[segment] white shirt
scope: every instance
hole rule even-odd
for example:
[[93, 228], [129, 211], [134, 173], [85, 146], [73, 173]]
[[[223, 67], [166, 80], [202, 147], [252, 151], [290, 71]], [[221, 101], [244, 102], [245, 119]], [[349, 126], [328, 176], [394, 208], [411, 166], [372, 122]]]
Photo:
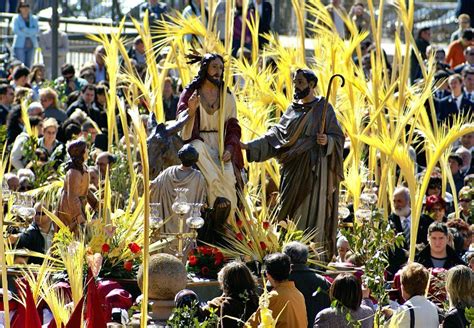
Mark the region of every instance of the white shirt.
[[461, 109], [461, 104], [463, 96], [463, 94], [459, 95], [461, 96], [455, 97], [453, 95], [454, 100], [455, 98], [456, 105], [459, 111], [460, 107]]
[[433, 303], [422, 296], [414, 296], [397, 309], [397, 310], [393, 315], [391, 321], [395, 319], [396, 327], [403, 328], [410, 328], [410, 314], [409, 307], [412, 307], [414, 311], [415, 328], [439, 328], [438, 312], [436, 307]]

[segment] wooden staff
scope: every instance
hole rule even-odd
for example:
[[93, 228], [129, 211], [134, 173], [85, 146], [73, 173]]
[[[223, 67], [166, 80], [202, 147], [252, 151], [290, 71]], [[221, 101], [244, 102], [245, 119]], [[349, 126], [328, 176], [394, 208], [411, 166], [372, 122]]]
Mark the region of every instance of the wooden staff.
[[327, 110], [329, 103], [329, 98], [331, 90], [332, 84], [334, 78], [339, 77], [341, 80], [341, 86], [342, 88], [345, 84], [345, 78], [340, 74], [336, 74], [332, 75], [329, 81], [329, 83], [326, 95], [326, 101], [323, 108], [322, 117], [322, 123], [320, 129], [320, 134], [323, 134], [325, 129], [325, 125]]

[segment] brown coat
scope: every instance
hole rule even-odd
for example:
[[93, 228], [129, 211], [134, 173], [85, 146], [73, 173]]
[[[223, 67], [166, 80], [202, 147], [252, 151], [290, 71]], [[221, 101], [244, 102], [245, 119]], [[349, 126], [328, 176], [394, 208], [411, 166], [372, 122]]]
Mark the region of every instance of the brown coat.
[[[276, 328], [307, 328], [307, 316], [304, 296], [297, 289], [293, 281], [283, 281], [276, 288], [269, 293], [270, 299], [269, 309], [272, 311], [273, 319], [280, 315], [276, 324]], [[252, 326], [250, 327], [257, 327], [260, 323], [260, 312], [258, 309], [247, 322]]]

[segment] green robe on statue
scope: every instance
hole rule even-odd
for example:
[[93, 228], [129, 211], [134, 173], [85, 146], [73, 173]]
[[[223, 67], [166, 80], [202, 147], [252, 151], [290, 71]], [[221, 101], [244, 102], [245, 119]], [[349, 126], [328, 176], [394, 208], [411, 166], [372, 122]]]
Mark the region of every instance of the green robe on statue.
[[248, 143], [247, 158], [249, 162], [262, 162], [275, 156], [281, 165], [280, 198], [278, 219], [283, 220], [288, 218], [298, 222], [298, 228], [303, 230], [310, 229], [317, 229], [317, 236], [315, 241], [320, 243], [329, 252], [325, 255], [329, 258], [335, 253], [336, 232], [338, 221], [337, 209], [339, 184], [343, 177], [343, 154], [344, 136], [337, 120], [332, 106], [328, 106], [326, 117], [325, 132], [329, 138], [326, 146], [319, 146], [316, 141], [316, 135], [320, 129], [322, 118], [322, 111], [325, 101], [324, 97], [318, 97], [312, 103], [303, 104], [292, 103], [276, 125], [270, 128], [264, 136]]

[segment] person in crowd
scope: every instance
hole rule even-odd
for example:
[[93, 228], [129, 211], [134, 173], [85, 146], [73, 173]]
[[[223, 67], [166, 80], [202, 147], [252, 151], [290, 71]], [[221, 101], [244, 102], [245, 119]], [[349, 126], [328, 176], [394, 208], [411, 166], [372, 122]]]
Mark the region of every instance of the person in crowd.
[[349, 16], [352, 20], [357, 28], [359, 32], [367, 31], [370, 33], [369, 34], [365, 40], [371, 40], [372, 38], [371, 34], [370, 17], [369, 13], [365, 10], [364, 2], [356, 1], [352, 7], [349, 13]]
[[[7, 7], [9, 13], [15, 13], [16, 10], [18, 5], [18, 0], [3, 0], [5, 1], [0, 1], [0, 13], [7, 12]], [[8, 7], [7, 5], [8, 3]]]
[[95, 100], [92, 105], [90, 109], [89, 116], [92, 121], [94, 121], [103, 132], [107, 131], [108, 125], [106, 109], [107, 111], [107, 92], [108, 92], [107, 88], [104, 84], [100, 84], [95, 87]]
[[266, 0], [254, 0], [249, 2], [249, 10], [259, 17], [259, 26], [258, 35], [259, 49], [263, 49], [266, 44], [268, 44], [268, 40], [264, 36], [264, 34], [268, 34], [272, 32], [271, 26], [273, 10], [272, 6], [270, 2]]
[[[43, 58], [46, 68], [46, 77], [51, 80], [52, 77], [52, 69], [53, 65], [52, 60], [52, 34], [53, 36], [51, 25], [52, 27], [52, 20], [49, 23], [49, 29], [45, 31], [40, 34], [39, 39], [42, 51]], [[57, 72], [61, 72], [61, 68], [66, 62], [66, 56], [69, 51], [69, 42], [67, 33], [58, 30], [58, 37], [57, 42], [58, 52], [56, 66], [57, 64]]]
[[26, 105], [27, 105], [33, 102], [33, 96], [34, 96], [33, 92], [30, 88], [24, 87], [16, 87], [15, 89], [13, 105], [16, 105], [21, 106], [25, 101]]
[[23, 132], [23, 123], [21, 115], [22, 115], [21, 107], [19, 106], [14, 106], [7, 116], [7, 143], [8, 145], [12, 145], [18, 135]]
[[190, 309], [196, 306], [196, 317], [192, 319], [196, 319], [200, 322], [204, 321], [206, 317], [205, 311], [201, 307], [198, 295], [193, 291], [189, 289], [183, 289], [176, 294], [174, 300], [175, 308], [182, 309], [186, 307]]
[[45, 81], [46, 81], [45, 76], [45, 65], [43, 64], [35, 64], [33, 65], [32, 66], [31, 71], [28, 78], [28, 84], [32, 89], [34, 93], [34, 100], [38, 100], [39, 98], [39, 91], [42, 87]]
[[468, 115], [472, 112], [474, 104], [470, 101], [463, 91], [463, 80], [461, 74], [452, 74], [448, 79], [448, 84], [451, 91], [451, 95], [442, 99], [437, 102], [437, 112], [439, 121], [444, 121], [453, 115], [461, 114]]
[[472, 271], [474, 272], [474, 252], [472, 251], [468, 253], [466, 257], [466, 262], [468, 266], [471, 270]]
[[157, 0], [148, 0], [148, 1], [142, 4], [140, 8], [140, 18], [143, 19], [147, 10], [148, 10], [148, 12], [149, 18], [151, 23], [157, 20], [164, 19], [165, 17], [164, 15], [168, 13], [168, 8], [165, 2], [161, 2]]
[[467, 47], [464, 51], [464, 53], [465, 61], [454, 68], [454, 72], [460, 74], [464, 69], [469, 68], [473, 69], [474, 67], [474, 45], [472, 45]]
[[[474, 66], [472, 67], [467, 67], [462, 70], [462, 75], [464, 82], [464, 94], [465, 92], [467, 98], [473, 103], [474, 103]], [[474, 59], [474, 52], [473, 50], [473, 56], [472, 56]], [[474, 46], [472, 49], [474, 50]]]
[[[471, 187], [465, 186], [459, 191], [458, 198], [459, 214], [459, 218], [468, 224], [474, 224], [474, 214], [471, 209], [471, 203], [473, 199], [474, 192], [471, 192]], [[448, 220], [456, 219], [456, 211], [448, 215]]]
[[445, 49], [440, 46], [438, 46], [431, 44], [427, 47], [426, 52], [426, 58], [427, 58], [424, 62], [426, 67], [428, 67], [429, 63], [428, 57], [429, 58], [434, 55], [436, 66], [436, 70], [439, 71], [446, 71], [450, 70], [450, 66], [446, 63], [445, 58], [446, 58], [446, 54]]
[[[15, 139], [11, 150], [10, 159], [12, 167], [17, 170], [25, 168], [28, 163], [28, 159], [24, 158], [24, 144], [28, 141], [30, 137], [26, 131], [22, 131]], [[29, 116], [30, 125], [36, 136], [42, 136], [42, 118], [38, 116]]]
[[[431, 27], [424, 27], [419, 30], [416, 40], [415, 39], [416, 47], [423, 60], [426, 60], [426, 50], [430, 44], [431, 38]], [[421, 68], [418, 62], [418, 60], [415, 54], [416, 49], [413, 49], [411, 54], [410, 61], [410, 79], [412, 83], [416, 80], [422, 77]]]
[[453, 240], [454, 248], [459, 257], [463, 258], [463, 257], [468, 251], [472, 241], [472, 232], [470, 229], [469, 224], [462, 220], [455, 218], [447, 222], [447, 226], [449, 230], [453, 236]]
[[8, 188], [8, 190], [13, 191], [18, 191], [18, 190], [20, 186], [20, 182], [19, 178], [16, 174], [12, 173], [6, 173], [4, 176], [4, 181], [6, 181]]
[[[55, 230], [54, 225], [48, 215], [43, 210], [44, 205], [41, 203], [36, 203], [34, 207], [36, 211], [33, 221], [29, 227], [23, 232], [17, 235], [10, 235], [9, 239], [12, 244], [16, 244], [16, 249], [25, 249], [42, 254], [46, 254], [51, 247]], [[43, 262], [43, 258], [34, 256], [29, 256], [27, 263], [32, 264], [37, 264], [41, 265]]]
[[63, 144], [56, 139], [57, 134], [59, 126], [58, 122], [53, 118], [47, 118], [43, 123], [43, 137], [39, 138], [38, 142], [38, 146], [44, 149], [48, 158], [48, 159], [62, 162], [65, 156], [65, 148]]
[[460, 14], [457, 19], [458, 25], [458, 29], [452, 33], [450, 39], [450, 43], [451, 43], [461, 38], [463, 31], [469, 28], [471, 23], [469, 15], [465, 14]]
[[390, 324], [395, 324], [394, 327], [407, 328], [436, 328], [439, 326], [438, 311], [436, 306], [424, 296], [429, 280], [429, 271], [422, 265], [418, 263], [409, 263], [401, 270], [401, 286], [402, 296], [406, 301], [403, 305], [399, 307], [395, 313], [390, 310], [385, 309], [385, 314], [390, 318]]
[[101, 180], [104, 180], [108, 172], [109, 175], [110, 173], [110, 169], [113, 164], [117, 162], [117, 157], [111, 153], [109, 152], [101, 152], [97, 157], [95, 163], [95, 164], [99, 171], [99, 175]]
[[175, 120], [176, 118], [176, 113], [179, 100], [179, 97], [174, 93], [173, 86], [173, 81], [170, 77], [166, 77], [164, 81], [163, 94], [163, 108], [165, 113], [165, 117], [166, 121]]
[[107, 70], [106, 72], [105, 59], [106, 53], [105, 49], [103, 45], [98, 45], [100, 46], [97, 46], [94, 52], [94, 61], [91, 66], [93, 67], [95, 74], [95, 82], [96, 84], [102, 81], [108, 81]]
[[144, 43], [141, 37], [142, 36], [138, 36], [134, 39], [132, 48], [128, 51], [128, 55], [130, 59], [132, 59], [136, 61], [137, 65], [146, 66], [146, 51]]
[[89, 117], [91, 109], [93, 103], [95, 99], [95, 86], [90, 84], [82, 86], [80, 95], [78, 99], [73, 103], [69, 106], [66, 113], [69, 118], [77, 109], [83, 112]]
[[332, 301], [337, 301], [335, 308], [331, 307], [323, 310], [316, 315], [313, 328], [348, 327], [352, 327], [346, 318], [349, 313], [351, 319], [361, 325], [362, 328], [369, 328], [373, 327], [373, 318], [374, 312], [372, 308], [373, 305], [369, 298], [370, 291], [362, 287], [360, 280], [352, 274], [346, 273], [338, 275], [332, 284], [329, 291], [330, 297]]
[[464, 54], [464, 50], [468, 47], [474, 45], [474, 29], [470, 28], [463, 31], [459, 40], [454, 41], [449, 45], [447, 54], [446, 58], [446, 62], [450, 65], [453, 70], [459, 65], [466, 61]]
[[[455, 14], [458, 18], [461, 14], [466, 14], [470, 17], [474, 17], [474, 9], [470, 0], [457, 0], [457, 5], [456, 9]], [[474, 20], [471, 20], [470, 23], [471, 28], [474, 28]]]
[[438, 71], [435, 73], [433, 85], [439, 86], [437, 90], [433, 92], [435, 103], [435, 104], [440, 101], [439, 100], [451, 95], [451, 92], [449, 88], [448, 81], [449, 74], [447, 71], [443, 70], [442, 71]]
[[0, 87], [0, 125], [6, 124], [8, 114], [11, 110], [11, 107], [13, 103], [14, 97], [14, 91], [13, 87], [7, 84], [1, 84]]
[[[269, 294], [269, 303], [268, 308], [272, 311], [273, 317], [279, 316], [276, 328], [302, 328], [307, 327], [307, 319], [305, 301], [304, 297], [296, 287], [294, 282], [289, 280], [291, 265], [291, 261], [288, 255], [280, 253], [275, 253], [266, 256], [264, 260], [265, 274], [273, 289]], [[251, 327], [257, 327], [261, 324], [260, 319], [260, 312], [258, 309], [251, 317], [248, 322]]]
[[61, 74], [62, 76], [56, 79], [56, 84], [59, 88], [64, 89], [64, 96], [68, 96], [75, 91], [80, 91], [84, 86], [88, 84], [86, 80], [79, 78], [75, 76], [75, 69], [72, 64], [66, 63], [61, 66]]
[[25, 1], [20, 1], [18, 8], [18, 15], [15, 16], [12, 23], [13, 24], [12, 29], [14, 36], [12, 47], [14, 50], [15, 58], [23, 62], [26, 67], [31, 67], [34, 57], [36, 49], [38, 46], [38, 41], [39, 27], [38, 20], [35, 16], [31, 14], [29, 4]]
[[67, 119], [67, 115], [64, 111], [60, 109], [60, 103], [59, 105], [58, 95], [54, 89], [47, 87], [49, 88], [44, 88], [40, 90], [39, 96], [40, 102], [44, 109], [44, 118], [54, 118], [60, 125]]
[[340, 37], [344, 39], [348, 33], [344, 21], [342, 17], [347, 17], [347, 12], [342, 4], [342, 0], [330, 0], [330, 4], [326, 6], [326, 8], [330, 15], [333, 20], [336, 30]]
[[13, 78], [11, 85], [16, 89], [16, 88], [21, 87], [30, 87], [28, 83], [28, 79], [30, 72], [30, 71], [27, 67], [23, 66], [18, 66], [13, 72], [12, 78]]
[[[242, 31], [243, 23], [243, 0], [236, 0], [235, 5], [236, 7], [234, 13], [234, 29], [232, 43], [232, 56], [236, 57], [237, 53], [241, 46], [243, 40], [243, 46], [247, 48], [251, 48], [251, 44], [252, 40], [250, 32], [248, 25], [246, 26], [244, 31]], [[247, 14], [247, 21], [250, 21], [250, 16], [254, 15], [253, 11], [248, 9]], [[242, 32], [244, 33], [242, 36]]]
[[[201, 6], [202, 0], [186, 0], [187, 4], [185, 8], [183, 10], [182, 14], [185, 19], [190, 19], [188, 18], [195, 16], [193, 17], [201, 18]], [[208, 11], [206, 7], [204, 7], [205, 12], [204, 13], [204, 26], [207, 26], [208, 15], [209, 17]], [[188, 34], [184, 36], [185, 41], [191, 42], [193, 38], [193, 35], [189, 34]], [[204, 5], [207, 6], [207, 4]]]
[[223, 318], [227, 316], [239, 319], [244, 322], [249, 319], [252, 314], [258, 309], [258, 299], [256, 279], [245, 264], [236, 260], [225, 265], [218, 274], [218, 279], [220, 288], [223, 292], [221, 296], [215, 298], [208, 302], [207, 309], [216, 309], [219, 320], [222, 327], [233, 328], [241, 327], [240, 323], [232, 318]]
[[323, 309], [330, 307], [329, 290], [330, 285], [326, 279], [311, 269], [307, 267], [308, 251], [308, 247], [300, 242], [294, 241], [287, 244], [283, 249], [283, 253], [289, 256], [291, 261], [291, 270], [289, 280], [294, 282], [296, 287], [304, 296], [307, 314], [308, 323], [308, 327], [313, 327], [315, 317]]
[[442, 222], [446, 223], [447, 221], [446, 213], [447, 211], [447, 206], [446, 202], [442, 197], [435, 195], [431, 195], [426, 198], [425, 209], [426, 212], [429, 217], [436, 222]]
[[453, 178], [456, 190], [453, 192], [450, 185], [448, 185], [448, 191], [453, 194], [455, 193], [458, 194], [464, 184], [464, 177], [461, 173], [461, 168], [463, 165], [463, 160], [459, 154], [453, 153], [451, 154], [450, 154], [448, 159], [452, 176]]
[[89, 138], [92, 144], [94, 143], [98, 134], [98, 132], [91, 120], [88, 120], [82, 124], [81, 127], [81, 137], [85, 140], [89, 141]]
[[81, 69], [79, 73], [79, 78], [83, 79], [84, 80], [89, 84], [95, 84], [95, 72], [92, 66], [87, 66], [82, 68]]
[[474, 272], [469, 268], [463, 265], [458, 265], [448, 270], [446, 278], [446, 290], [448, 294], [450, 309], [446, 314], [442, 326], [445, 328], [461, 328], [468, 327], [469, 323], [465, 314], [465, 308], [474, 307]]
[[350, 250], [350, 246], [349, 242], [345, 236], [341, 236], [337, 239], [336, 246], [338, 255], [337, 256], [335, 260], [335, 262], [340, 263], [345, 263], [347, 259], [347, 255]]
[[465, 264], [456, 253], [455, 250], [448, 245], [448, 229], [445, 223], [439, 222], [434, 222], [429, 226], [428, 233], [428, 238], [429, 244], [416, 256], [415, 261], [427, 268], [442, 268], [449, 269], [454, 266], [460, 264]]

